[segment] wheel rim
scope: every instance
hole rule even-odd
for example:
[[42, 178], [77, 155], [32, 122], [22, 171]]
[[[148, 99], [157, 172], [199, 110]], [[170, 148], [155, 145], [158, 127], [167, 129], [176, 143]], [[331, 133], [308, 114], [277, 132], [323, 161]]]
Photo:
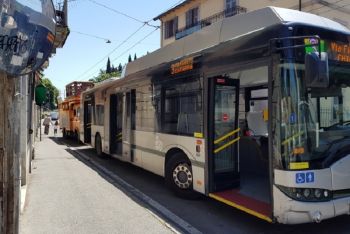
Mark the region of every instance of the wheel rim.
[[176, 166], [173, 171], [173, 178], [174, 182], [179, 188], [184, 189], [189, 189], [192, 184], [193, 179], [191, 169], [190, 171], [190, 167], [187, 163], [183, 163]]

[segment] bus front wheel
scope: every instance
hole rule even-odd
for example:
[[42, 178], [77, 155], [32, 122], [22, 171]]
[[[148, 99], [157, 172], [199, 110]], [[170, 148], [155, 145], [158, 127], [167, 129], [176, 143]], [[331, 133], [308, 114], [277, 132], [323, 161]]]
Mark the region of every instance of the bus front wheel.
[[193, 177], [192, 173], [191, 164], [187, 157], [181, 153], [177, 153], [172, 155], [166, 165], [165, 177], [166, 183], [171, 190], [178, 196], [187, 199], [195, 199], [199, 198], [200, 194], [193, 190]]

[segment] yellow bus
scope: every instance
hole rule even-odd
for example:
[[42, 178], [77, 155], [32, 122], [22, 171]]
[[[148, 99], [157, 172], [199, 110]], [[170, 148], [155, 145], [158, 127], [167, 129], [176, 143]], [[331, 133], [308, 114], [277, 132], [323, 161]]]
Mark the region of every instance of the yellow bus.
[[80, 129], [80, 122], [79, 118], [80, 112], [80, 98], [81, 100], [80, 94], [88, 88], [92, 88], [94, 84], [91, 82], [74, 81], [66, 85], [66, 97], [63, 101], [59, 103], [59, 124], [63, 134], [64, 138], [68, 137], [72, 137], [78, 140]]

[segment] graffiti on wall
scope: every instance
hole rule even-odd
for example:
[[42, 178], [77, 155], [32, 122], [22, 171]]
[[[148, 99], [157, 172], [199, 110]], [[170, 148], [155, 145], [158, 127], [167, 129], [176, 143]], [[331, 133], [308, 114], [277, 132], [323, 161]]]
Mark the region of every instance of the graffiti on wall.
[[0, 70], [15, 76], [27, 74], [39, 69], [52, 53], [55, 32], [56, 28], [55, 19], [55, 11], [51, 0], [33, 0], [29, 1], [19, 0], [12, 1], [6, 0], [0, 0]]

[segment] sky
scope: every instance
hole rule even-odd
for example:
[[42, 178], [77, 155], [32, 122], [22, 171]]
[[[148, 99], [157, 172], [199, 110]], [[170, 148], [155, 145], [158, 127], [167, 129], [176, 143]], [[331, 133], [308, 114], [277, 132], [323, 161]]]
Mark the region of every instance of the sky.
[[[71, 31], [63, 48], [56, 49], [56, 54], [51, 57], [49, 61], [49, 66], [44, 72], [44, 76], [50, 79], [53, 84], [63, 93], [65, 85], [73, 81], [86, 81], [99, 74], [100, 69], [106, 69], [107, 59], [110, 58], [112, 64], [116, 67], [121, 63], [123, 65], [127, 63], [129, 54], [134, 58], [135, 52], [138, 58], [159, 48], [160, 46], [160, 30], [149, 26], [143, 26], [143, 22], [151, 20], [150, 24], [159, 26], [161, 21], [152, 21], [155, 17], [182, 1], [178, 0], [136, 0], [132, 1], [116, 0], [76, 0], [68, 3], [68, 25]], [[107, 43], [103, 38], [108, 39], [112, 43]], [[63, 0], [53, 0], [54, 4]], [[117, 11], [131, 17], [116, 13]], [[133, 33], [134, 35], [125, 42]]]

